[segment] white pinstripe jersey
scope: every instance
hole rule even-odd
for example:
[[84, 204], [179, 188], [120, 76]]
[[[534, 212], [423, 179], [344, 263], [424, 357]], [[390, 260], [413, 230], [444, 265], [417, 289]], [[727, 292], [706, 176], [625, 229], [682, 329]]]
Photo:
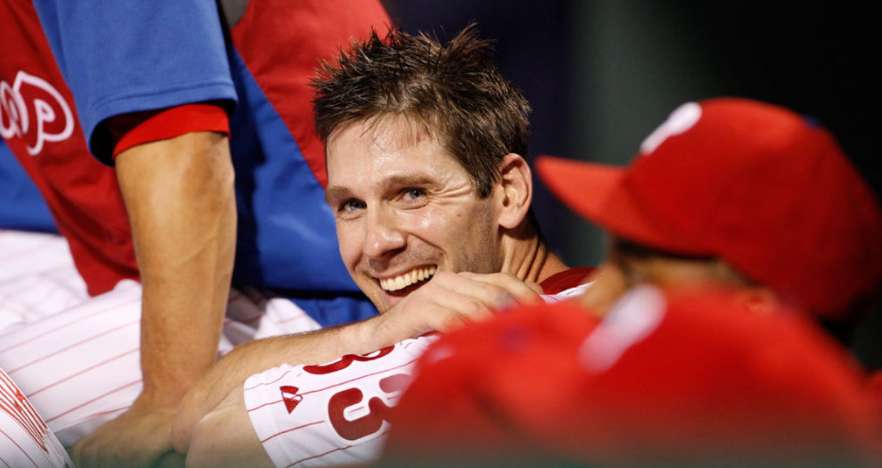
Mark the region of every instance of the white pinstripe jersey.
[[74, 467], [61, 444], [48, 428], [44, 421], [7, 374], [0, 370], [0, 466], [15, 468], [23, 467], [46, 468]]
[[[141, 391], [140, 341], [141, 285], [131, 280], [120, 281], [115, 290], [90, 298], [72, 262], [66, 241], [60, 235], [0, 230], [0, 366], [43, 417], [51, 432], [68, 447], [103, 423], [125, 411]], [[219, 351], [222, 355], [237, 344], [254, 339], [281, 334], [306, 332], [320, 328], [318, 323], [291, 301], [248, 289], [231, 291]], [[7, 430], [6, 420], [0, 419], [0, 429]], [[10, 420], [10, 431], [18, 431], [17, 426]]]
[[[326, 365], [298, 366], [284, 365], [250, 377], [244, 385], [244, 401], [254, 429], [275, 466], [279, 468], [332, 466], [370, 463], [379, 457], [389, 425], [386, 420], [389, 409], [396, 405], [402, 393], [410, 383], [415, 364], [419, 357], [437, 338], [438, 334], [429, 334], [418, 338], [405, 340], [394, 345], [362, 356], [349, 355]], [[589, 285], [583, 284], [541, 297], [548, 302], [557, 302], [580, 294]], [[584, 279], [583, 271], [576, 281]]]

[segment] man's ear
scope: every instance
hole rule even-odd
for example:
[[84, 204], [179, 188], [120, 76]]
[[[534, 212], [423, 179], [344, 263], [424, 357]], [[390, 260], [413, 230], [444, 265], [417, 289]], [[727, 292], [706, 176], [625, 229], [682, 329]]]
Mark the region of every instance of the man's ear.
[[533, 191], [531, 170], [523, 157], [514, 153], [508, 153], [500, 163], [500, 179], [498, 185], [500, 189], [498, 193], [499, 225], [508, 229], [515, 229], [522, 223], [527, 216], [532, 200]]

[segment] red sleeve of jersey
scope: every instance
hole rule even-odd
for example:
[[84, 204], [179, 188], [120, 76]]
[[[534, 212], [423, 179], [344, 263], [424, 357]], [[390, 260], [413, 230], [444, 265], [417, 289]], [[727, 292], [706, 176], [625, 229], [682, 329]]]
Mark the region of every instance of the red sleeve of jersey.
[[108, 130], [115, 142], [113, 156], [114, 158], [123, 151], [139, 144], [171, 138], [192, 132], [201, 131], [211, 131], [229, 134], [229, 124], [227, 114], [221, 106], [208, 103], [201, 104], [190, 104], [169, 108], [124, 114], [113, 117], [108, 121]]

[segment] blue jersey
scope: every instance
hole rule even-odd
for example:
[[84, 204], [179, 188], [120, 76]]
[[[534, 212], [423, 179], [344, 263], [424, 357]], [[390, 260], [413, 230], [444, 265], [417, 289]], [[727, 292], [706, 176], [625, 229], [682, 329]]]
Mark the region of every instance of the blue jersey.
[[[67, 177], [90, 151], [103, 165], [111, 165], [112, 140], [103, 123], [115, 115], [206, 101], [218, 102], [230, 110], [230, 142], [235, 172], [239, 226], [234, 283], [322, 293], [330, 297], [358, 293], [339, 256], [333, 214], [324, 202], [324, 147], [314, 134], [309, 82], [320, 60], [330, 59], [353, 39], [366, 37], [372, 28], [384, 29], [389, 20], [378, 0], [308, 1], [257, 0], [249, 2], [221, 2], [222, 14], [214, 1], [151, 0], [115, 2], [34, 0], [32, 5], [6, 7], [12, 12], [0, 15], [0, 26], [5, 44], [25, 41], [35, 36], [27, 7], [38, 17], [39, 39], [47, 46], [0, 59], [0, 78], [14, 91], [18, 82], [23, 90], [32, 83], [47, 83], [60, 98], [52, 117], [66, 119], [63, 107], [73, 108], [74, 130], [63, 143], [87, 148], [66, 159], [56, 157], [53, 164], [71, 166], [44, 180], [42, 161], [63, 150], [58, 135], [54, 138], [4, 132], [4, 137], [43, 192], [63, 234], [87, 246], [71, 250], [79, 266], [98, 254], [92, 243], [130, 236], [121, 223], [113, 233], [88, 236], [69, 236], [85, 213], [101, 212], [101, 202], [70, 217], [70, 204], [51, 199], [46, 193], [64, 194], [72, 182], [56, 184], [52, 178]], [[114, 181], [104, 181], [106, 204], [119, 205]], [[110, 229], [111, 222], [106, 216], [84, 231], [93, 234], [97, 228]], [[22, 91], [24, 107], [39, 100]], [[115, 242], [113, 248], [131, 250], [131, 243]], [[22, 115], [0, 114], [0, 124]], [[104, 259], [113, 277], [113, 259]], [[83, 198], [93, 203], [97, 192]], [[126, 252], [118, 258], [134, 258]], [[28, 113], [34, 119], [41, 112]], [[70, 94], [72, 102], [63, 102]]]

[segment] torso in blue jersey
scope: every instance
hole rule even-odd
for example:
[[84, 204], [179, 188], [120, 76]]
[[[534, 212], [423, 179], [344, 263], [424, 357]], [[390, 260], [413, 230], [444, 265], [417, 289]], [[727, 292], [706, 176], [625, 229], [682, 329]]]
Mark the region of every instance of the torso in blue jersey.
[[[389, 21], [379, 2], [358, 0], [289, 2], [268, 0], [250, 2], [226, 25], [214, 2], [181, 2], [174, 0], [97, 2], [92, 0], [73, 2], [34, 0], [33, 6], [0, 18], [0, 26], [22, 42], [38, 31], [47, 45], [29, 53], [29, 57], [0, 59], [0, 78], [12, 84], [20, 69], [41, 77], [63, 95], [72, 94], [77, 131], [65, 144], [84, 147], [61, 162], [58, 157], [50, 164], [60, 174], [90, 163], [87, 149], [101, 162], [111, 166], [111, 140], [102, 123], [116, 115], [206, 101], [225, 103], [232, 110], [230, 137], [236, 180], [239, 227], [234, 282], [323, 295], [329, 298], [358, 293], [339, 257], [333, 215], [324, 202], [324, 148], [313, 132], [310, 79], [320, 59], [329, 59], [353, 39], [367, 36], [372, 28], [384, 29]], [[73, 252], [78, 265], [99, 262], [93, 258], [101, 249], [120, 249], [119, 258], [134, 258], [130, 242], [107, 247], [105, 239], [130, 236], [121, 226], [110, 233], [95, 232], [103, 225], [109, 232], [112, 222], [96, 216], [86, 234], [75, 238], [85, 246]], [[96, 201], [58, 224], [65, 235], [92, 212], [100, 213], [105, 202], [120, 207], [115, 180], [101, 180], [99, 188], [81, 197]], [[47, 172], [41, 162], [58, 149], [48, 142], [37, 157], [25, 155], [12, 141], [9, 148], [30, 167], [30, 174]], [[73, 183], [50, 171], [38, 184], [45, 197], [50, 191], [63, 198]], [[46, 197], [54, 215], [70, 211], [71, 202]], [[115, 259], [100, 259], [107, 267], [102, 281], [113, 282]], [[33, 14], [37, 31], [20, 18]], [[31, 54], [41, 55], [37, 66]]]

